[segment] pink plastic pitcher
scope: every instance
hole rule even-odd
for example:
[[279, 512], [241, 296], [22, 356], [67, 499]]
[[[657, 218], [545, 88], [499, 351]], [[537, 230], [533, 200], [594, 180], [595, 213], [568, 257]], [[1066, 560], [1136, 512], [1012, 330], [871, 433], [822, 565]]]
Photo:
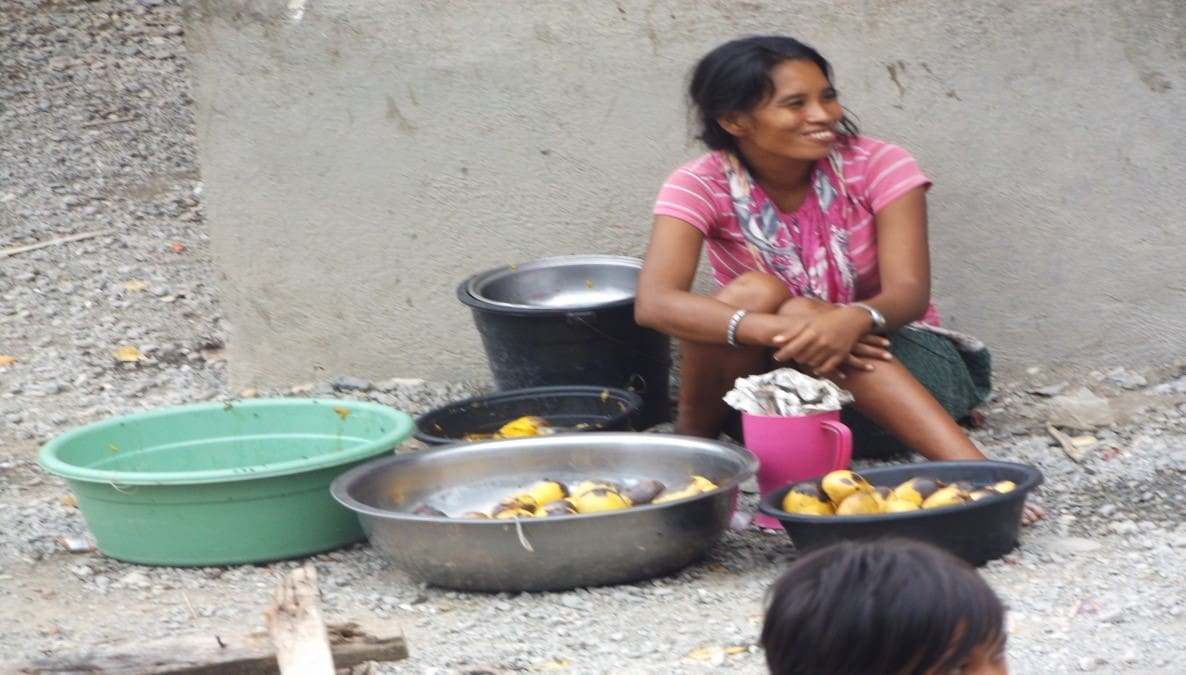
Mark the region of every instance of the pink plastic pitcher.
[[[760, 460], [756, 477], [760, 495], [763, 496], [787, 484], [823, 475], [833, 470], [847, 468], [851, 465], [852, 441], [850, 429], [839, 421], [839, 410], [801, 416], [764, 416], [741, 412], [744, 445]], [[758, 512], [753, 522], [761, 527], [778, 529], [781, 525], [777, 520]]]

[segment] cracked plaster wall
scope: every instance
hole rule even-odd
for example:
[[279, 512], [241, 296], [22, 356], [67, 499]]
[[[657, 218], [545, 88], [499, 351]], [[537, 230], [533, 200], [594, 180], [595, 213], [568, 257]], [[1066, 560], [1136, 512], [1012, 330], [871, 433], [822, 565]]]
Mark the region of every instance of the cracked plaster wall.
[[842, 97], [868, 134], [907, 146], [935, 181], [930, 200], [935, 299], [948, 325], [983, 337], [1001, 365], [1161, 363], [1182, 356], [1186, 323], [1186, 230], [1183, 226], [1186, 130], [1186, 6], [1177, 0], [1006, 1], [719, 2], [707, 0], [569, 0], [562, 2], [435, 0], [191, 0], [186, 16], [206, 205], [226, 315], [231, 323], [231, 378], [238, 385], [286, 384], [340, 375], [466, 380], [488, 378], [485, 356], [468, 310], [453, 293], [468, 274], [511, 262], [572, 253], [643, 254], [654, 192], [671, 168], [700, 152], [688, 129], [682, 91], [689, 67], [705, 50], [734, 35], [784, 31], [817, 46], [833, 63]]

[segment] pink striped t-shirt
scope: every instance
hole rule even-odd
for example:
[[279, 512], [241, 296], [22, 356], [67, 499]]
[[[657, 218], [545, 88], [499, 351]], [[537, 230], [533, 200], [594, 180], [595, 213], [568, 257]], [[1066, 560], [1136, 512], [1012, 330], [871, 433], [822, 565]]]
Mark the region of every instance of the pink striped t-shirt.
[[[875, 213], [908, 191], [920, 186], [929, 187], [931, 183], [910, 154], [899, 146], [865, 137], [856, 137], [837, 145], [848, 196], [854, 204], [844, 225], [848, 236], [848, 252], [856, 274], [855, 290], [857, 299], [871, 298], [880, 291]], [[759, 269], [749, 249], [734, 212], [720, 152], [712, 152], [683, 165], [669, 176], [658, 194], [653, 211], [655, 215], [670, 216], [689, 223], [704, 235], [706, 252], [716, 284], [723, 286], [744, 272]], [[815, 191], [809, 189], [806, 201], [794, 215], [819, 213]], [[932, 304], [921, 321], [938, 326], [938, 316]], [[793, 215], [779, 213], [785, 223]], [[805, 265], [817, 264], [821, 261], [803, 260]]]

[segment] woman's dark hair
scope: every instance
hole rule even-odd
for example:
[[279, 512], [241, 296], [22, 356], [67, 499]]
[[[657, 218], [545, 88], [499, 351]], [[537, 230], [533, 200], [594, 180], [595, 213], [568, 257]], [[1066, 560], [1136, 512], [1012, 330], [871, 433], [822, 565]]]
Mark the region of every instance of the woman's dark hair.
[[[818, 66], [828, 81], [832, 81], [831, 67], [827, 60], [815, 49], [792, 38], [783, 36], [751, 36], [731, 41], [717, 47], [704, 56], [694, 68], [689, 88], [689, 95], [698, 119], [700, 131], [697, 137], [711, 150], [736, 150], [736, 142], [733, 136], [720, 126], [716, 119], [728, 113], [752, 110], [774, 90], [770, 72], [776, 65], [789, 60], [807, 60]], [[858, 135], [858, 127], [846, 116], [840, 120], [841, 129], [850, 136]]]
[[944, 671], [957, 667], [977, 645], [1005, 643], [1004, 608], [993, 590], [968, 563], [936, 547], [912, 541], [887, 539], [878, 541], [844, 542], [813, 551], [794, 562], [772, 586], [761, 636], [768, 666], [773, 675], [819, 674], [846, 675], [917, 675], [938, 668]]

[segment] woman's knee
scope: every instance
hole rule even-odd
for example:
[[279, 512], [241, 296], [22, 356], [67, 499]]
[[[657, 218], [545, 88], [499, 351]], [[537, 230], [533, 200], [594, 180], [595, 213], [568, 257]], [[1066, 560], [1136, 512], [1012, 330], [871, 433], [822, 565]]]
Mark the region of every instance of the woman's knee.
[[830, 303], [825, 302], [817, 299], [799, 296], [789, 298], [777, 308], [777, 313], [789, 316], [809, 316], [816, 312], [831, 307]]
[[744, 308], [751, 311], [773, 313], [785, 302], [793, 296], [782, 280], [768, 273], [751, 271], [737, 277], [715, 293], [716, 298], [731, 305]]

